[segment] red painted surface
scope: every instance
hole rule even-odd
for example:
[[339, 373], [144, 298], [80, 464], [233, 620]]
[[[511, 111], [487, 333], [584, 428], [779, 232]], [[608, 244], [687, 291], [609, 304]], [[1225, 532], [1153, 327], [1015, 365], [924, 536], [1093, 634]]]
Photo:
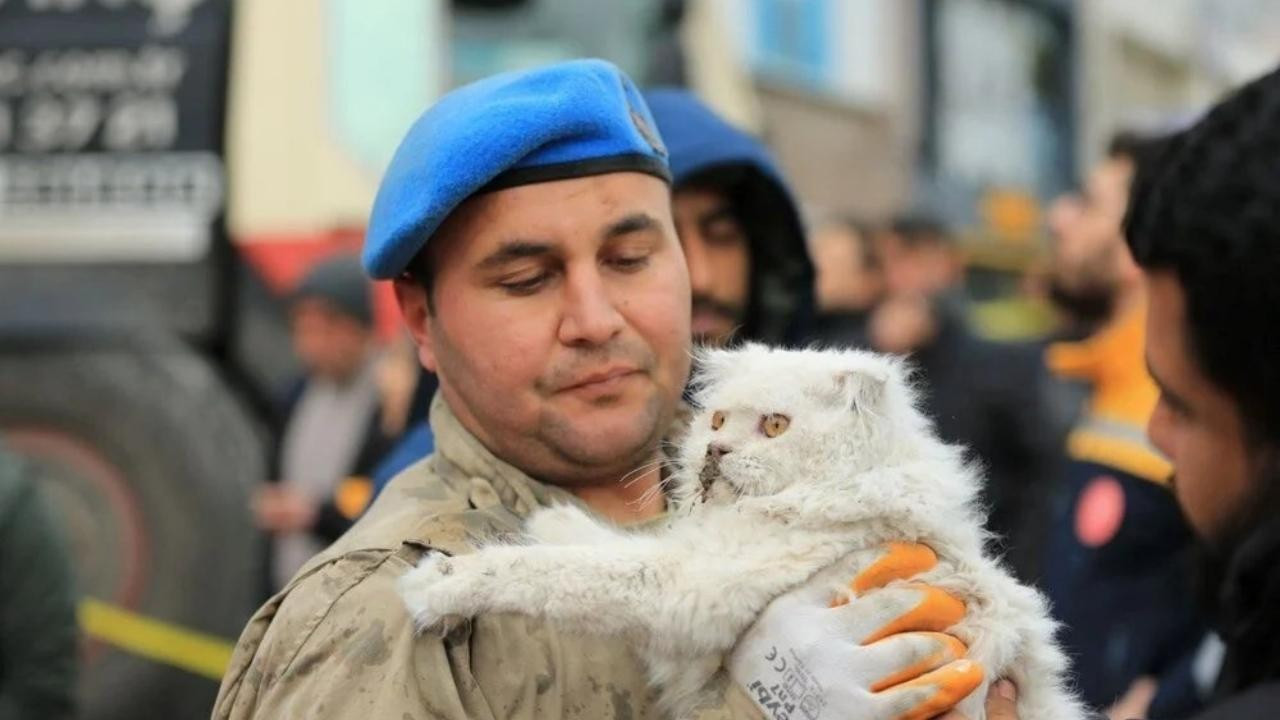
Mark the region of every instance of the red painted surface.
[[[337, 229], [328, 233], [308, 235], [258, 235], [239, 238], [236, 243], [240, 253], [261, 275], [271, 289], [282, 295], [290, 293], [312, 265], [337, 253], [346, 252], [358, 253], [362, 247], [364, 231], [359, 229]], [[375, 324], [380, 338], [391, 339], [400, 331], [401, 321], [390, 282], [378, 281], [372, 283]]]

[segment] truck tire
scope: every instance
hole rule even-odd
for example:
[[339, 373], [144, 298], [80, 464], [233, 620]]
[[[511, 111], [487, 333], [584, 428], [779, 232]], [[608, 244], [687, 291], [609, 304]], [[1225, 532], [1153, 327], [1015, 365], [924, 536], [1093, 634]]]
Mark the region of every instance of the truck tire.
[[[248, 491], [265, 477], [265, 436], [206, 359], [175, 341], [105, 345], [76, 342], [59, 346], [6, 346], [0, 354], [0, 441], [35, 464], [44, 491], [63, 526], [75, 562], [80, 594], [164, 623], [234, 641], [259, 598], [260, 540], [248, 514]], [[217, 681], [89, 638], [84, 642], [79, 716], [88, 720], [209, 717]]]

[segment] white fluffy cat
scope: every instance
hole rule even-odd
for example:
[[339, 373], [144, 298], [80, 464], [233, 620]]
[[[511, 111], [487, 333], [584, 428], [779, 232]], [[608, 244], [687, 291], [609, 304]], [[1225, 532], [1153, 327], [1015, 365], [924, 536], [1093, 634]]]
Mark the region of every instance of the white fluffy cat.
[[[853, 552], [895, 541], [923, 542], [938, 552], [939, 567], [919, 577], [966, 600], [966, 619], [951, 632], [969, 644], [969, 657], [983, 664], [988, 681], [1007, 676], [1017, 683], [1022, 720], [1076, 720], [1086, 713], [1064, 685], [1066, 661], [1053, 639], [1054, 628], [1041, 595], [1015, 581], [996, 561], [984, 555], [981, 516], [975, 501], [981, 478], [962, 458], [962, 449], [941, 443], [917, 408], [902, 363], [886, 356], [856, 351], [785, 351], [750, 344], [740, 350], [704, 352], [700, 358], [698, 407], [668, 484], [673, 509], [666, 527], [649, 533], [627, 533], [605, 525], [570, 505], [542, 511], [531, 517], [526, 528], [533, 545], [492, 546], [459, 557], [430, 556], [402, 579], [401, 591], [420, 628], [434, 628], [485, 612], [517, 612], [540, 616], [583, 632], [625, 637], [639, 650], [665, 705], [679, 718], [722, 679], [725, 656], [773, 598], [808, 583], [847, 581], [854, 571], [839, 564]], [[960, 706], [967, 717], [982, 720], [986, 683]]]

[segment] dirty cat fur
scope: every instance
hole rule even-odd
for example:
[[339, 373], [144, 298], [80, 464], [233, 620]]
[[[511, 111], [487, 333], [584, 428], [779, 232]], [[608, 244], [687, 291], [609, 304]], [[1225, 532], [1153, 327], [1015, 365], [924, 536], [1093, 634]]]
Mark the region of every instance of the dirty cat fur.
[[[401, 592], [420, 629], [436, 629], [485, 612], [515, 612], [539, 616], [582, 632], [625, 638], [646, 662], [665, 709], [681, 718], [723, 686], [725, 656], [771, 600], [799, 587], [821, 582], [841, 593], [858, 569], [847, 566], [850, 553], [895, 541], [923, 542], [938, 552], [939, 566], [916, 579], [950, 591], [967, 602], [967, 616], [952, 632], [968, 644], [970, 657], [985, 666], [987, 681], [1007, 676], [1019, 686], [1019, 716], [1031, 720], [1076, 720], [1086, 717], [1081, 704], [1065, 687], [1066, 659], [1055, 643], [1045, 600], [984, 553], [982, 517], [975, 500], [982, 479], [957, 448], [942, 443], [917, 408], [904, 366], [893, 358], [859, 351], [782, 350], [752, 345], [701, 353], [696, 414], [668, 482], [673, 508], [665, 528], [632, 534], [599, 522], [574, 506], [543, 509], [527, 522], [529, 544], [489, 546], [464, 557], [428, 556], [402, 579]], [[983, 720], [986, 683], [959, 706], [968, 718]]]

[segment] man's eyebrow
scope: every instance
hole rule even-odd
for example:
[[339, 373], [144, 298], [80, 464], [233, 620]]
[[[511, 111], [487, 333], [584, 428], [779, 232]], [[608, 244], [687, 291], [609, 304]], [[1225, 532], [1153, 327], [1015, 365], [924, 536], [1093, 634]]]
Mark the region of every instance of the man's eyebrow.
[[707, 211], [698, 216], [697, 221], [700, 225], [704, 225], [726, 219], [733, 220], [738, 219], [731, 205], [727, 202], [715, 206]]
[[554, 251], [553, 245], [547, 242], [523, 240], [506, 241], [496, 250], [478, 263], [477, 267], [483, 269], [492, 269], [516, 260], [547, 255]]
[[651, 230], [659, 227], [659, 222], [653, 217], [645, 213], [634, 213], [618, 220], [609, 225], [602, 233], [602, 239], [608, 240], [633, 233]]

